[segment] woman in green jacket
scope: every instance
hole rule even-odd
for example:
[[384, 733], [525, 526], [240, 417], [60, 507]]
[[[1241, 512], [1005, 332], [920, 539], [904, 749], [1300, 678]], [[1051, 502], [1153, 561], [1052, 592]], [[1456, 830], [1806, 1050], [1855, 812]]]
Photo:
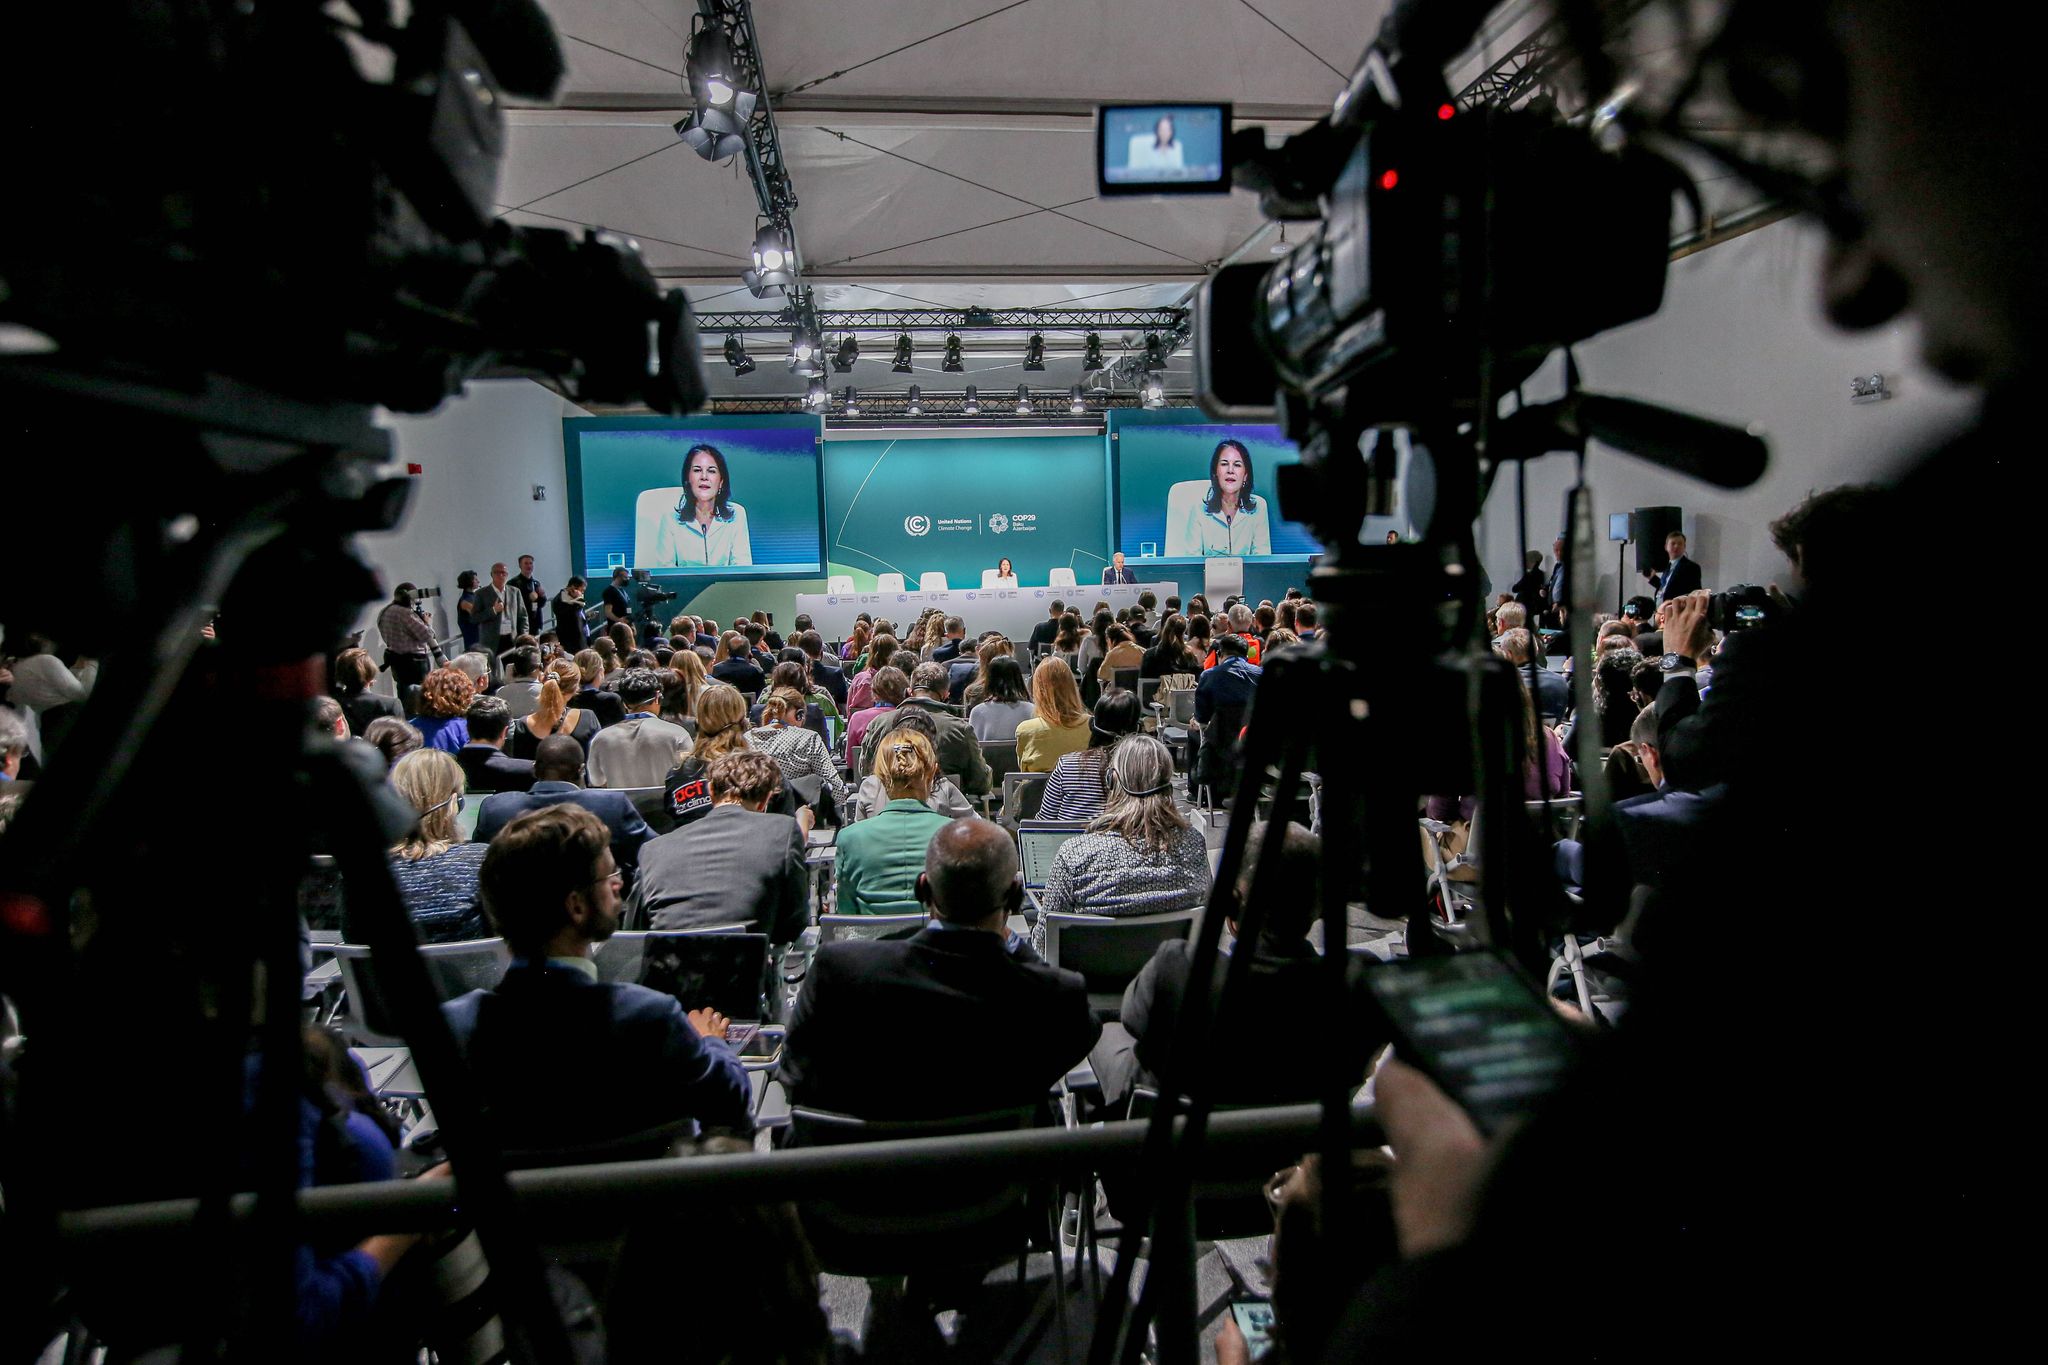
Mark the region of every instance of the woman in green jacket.
[[885, 735], [876, 754], [875, 773], [881, 780], [888, 802], [872, 816], [842, 829], [836, 841], [836, 913], [893, 915], [922, 913], [915, 894], [916, 881], [924, 867], [927, 846], [934, 833], [949, 821], [926, 804], [939, 771], [936, 754], [927, 736], [908, 728]]

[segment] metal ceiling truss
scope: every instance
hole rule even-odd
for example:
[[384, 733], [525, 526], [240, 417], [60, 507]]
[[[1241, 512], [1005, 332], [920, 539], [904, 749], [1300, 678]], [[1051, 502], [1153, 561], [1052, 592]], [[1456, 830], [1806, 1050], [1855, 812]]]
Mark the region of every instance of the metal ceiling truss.
[[[1088, 331], [1112, 332], [1133, 330], [1180, 334], [1191, 324], [1186, 308], [1135, 309], [942, 309], [815, 310], [815, 325], [824, 333], [865, 332], [897, 333], [912, 332], [985, 333], [989, 332]], [[699, 312], [696, 322], [701, 333], [787, 333], [800, 321], [794, 307], [776, 311]]]

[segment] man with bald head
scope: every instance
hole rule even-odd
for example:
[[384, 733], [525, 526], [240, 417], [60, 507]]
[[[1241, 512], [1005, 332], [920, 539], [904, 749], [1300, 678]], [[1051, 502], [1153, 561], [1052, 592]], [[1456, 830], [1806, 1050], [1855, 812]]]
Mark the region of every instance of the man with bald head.
[[921, 931], [902, 939], [839, 941], [823, 946], [813, 959], [793, 1013], [780, 1074], [793, 1103], [873, 1120], [920, 1120], [1033, 1106], [1094, 1044], [1101, 1033], [1080, 975], [1048, 967], [1007, 925], [1024, 899], [1016, 850], [1008, 832], [988, 821], [965, 817], [942, 826], [931, 838], [915, 894], [930, 916]]

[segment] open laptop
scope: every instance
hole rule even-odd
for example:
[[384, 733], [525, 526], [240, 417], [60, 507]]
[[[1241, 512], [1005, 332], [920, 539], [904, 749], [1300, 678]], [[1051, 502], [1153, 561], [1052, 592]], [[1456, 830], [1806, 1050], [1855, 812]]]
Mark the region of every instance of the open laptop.
[[1079, 824], [1022, 822], [1019, 829], [1019, 847], [1020, 869], [1027, 901], [1035, 912], [1039, 909], [1038, 899], [1060, 848], [1070, 839], [1084, 832], [1085, 826]]
[[645, 939], [639, 984], [676, 998], [686, 1012], [708, 1006], [727, 1017], [726, 1041], [736, 1049], [743, 1049], [761, 1028], [763, 991], [768, 969], [769, 938], [762, 934], [689, 934], [649, 933]]

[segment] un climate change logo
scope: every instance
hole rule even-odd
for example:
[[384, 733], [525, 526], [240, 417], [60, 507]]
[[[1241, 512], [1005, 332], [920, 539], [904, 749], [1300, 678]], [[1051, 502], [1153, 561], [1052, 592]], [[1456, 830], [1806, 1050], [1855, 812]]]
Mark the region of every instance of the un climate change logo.
[[996, 534], [1001, 534], [1007, 531], [1009, 527], [1009, 518], [1004, 514], [999, 512], [990, 515], [987, 522], [989, 530]]
[[911, 515], [904, 519], [903, 526], [906, 533], [914, 537], [922, 537], [930, 532], [932, 525], [930, 517], [922, 515]]

